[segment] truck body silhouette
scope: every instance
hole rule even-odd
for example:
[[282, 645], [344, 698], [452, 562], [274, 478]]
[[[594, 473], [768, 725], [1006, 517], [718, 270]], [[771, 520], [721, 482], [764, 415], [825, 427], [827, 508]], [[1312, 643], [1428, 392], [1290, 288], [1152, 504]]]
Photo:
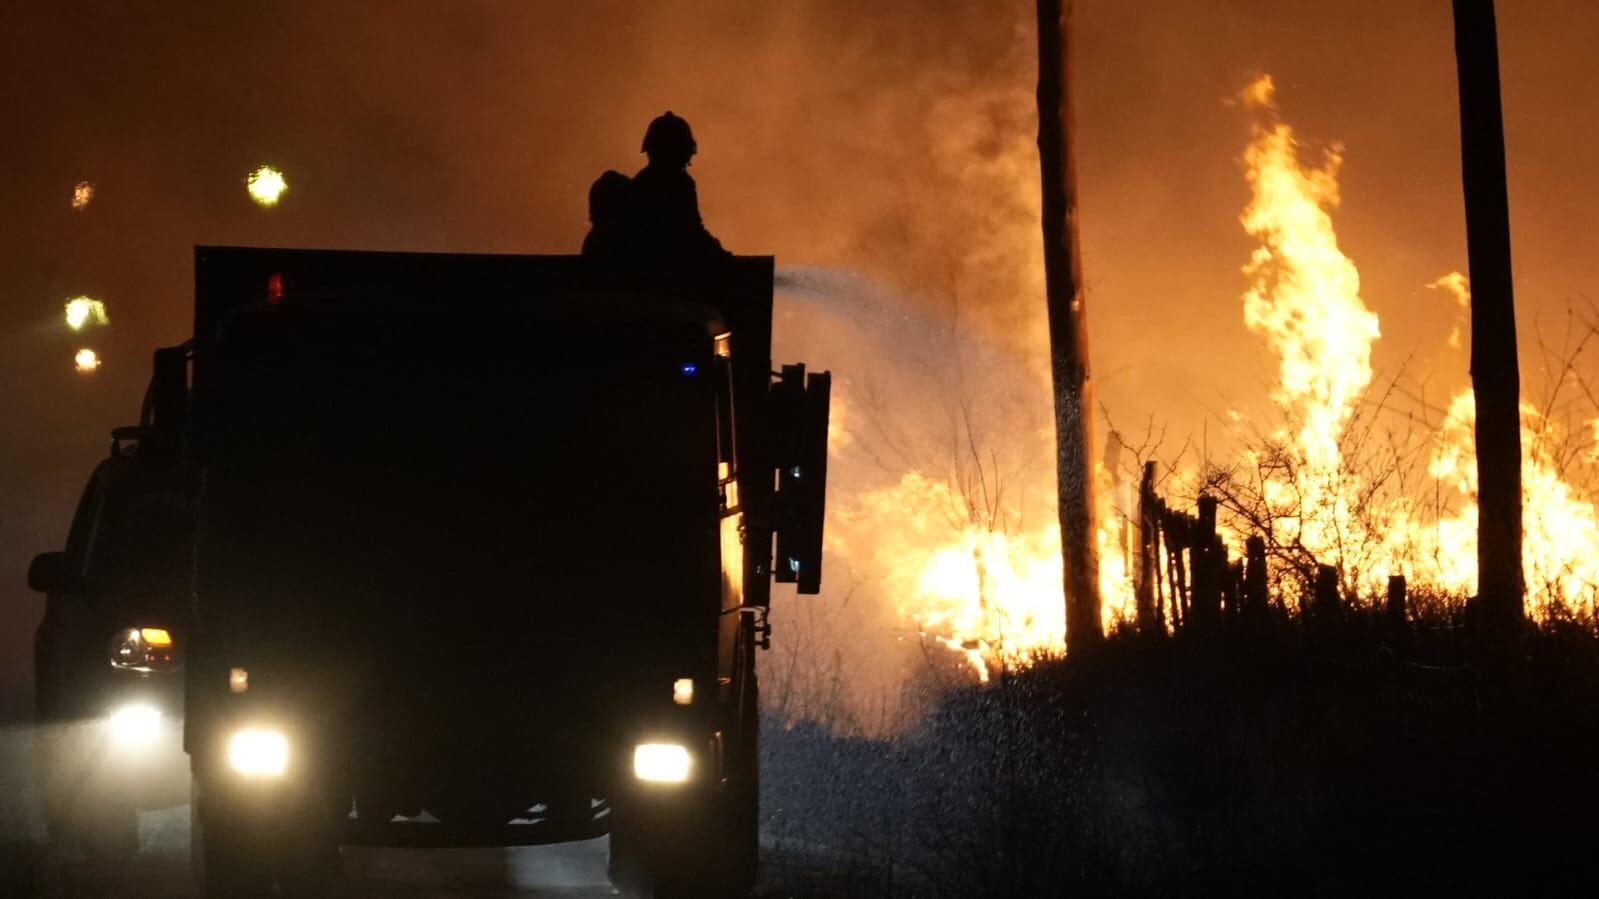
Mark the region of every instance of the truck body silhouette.
[[626, 891], [659, 896], [736, 895], [753, 885], [756, 864], [758, 697], [754, 654], [765, 642], [772, 580], [819, 590], [829, 378], [794, 365], [771, 371], [772, 259], [746, 256], [664, 285], [575, 257], [496, 256], [197, 247], [195, 336], [185, 347], [158, 352], [145, 464], [180, 471], [193, 516], [191, 607], [182, 627], [185, 681], [184, 747], [192, 761], [196, 872], [210, 895], [317, 892], [336, 876], [339, 845], [509, 846], [611, 836], [611, 878]]

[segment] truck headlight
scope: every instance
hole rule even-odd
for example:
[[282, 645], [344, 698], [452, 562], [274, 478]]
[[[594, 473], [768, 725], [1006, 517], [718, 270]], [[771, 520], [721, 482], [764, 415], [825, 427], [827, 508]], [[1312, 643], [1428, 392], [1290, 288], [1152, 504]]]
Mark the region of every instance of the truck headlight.
[[636, 746], [634, 754], [634, 772], [636, 777], [644, 782], [679, 784], [688, 781], [692, 768], [692, 758], [686, 747], [672, 743], [644, 743]]
[[112, 668], [148, 673], [175, 670], [177, 657], [173, 637], [167, 629], [154, 627], [140, 627], [121, 630], [113, 635], [109, 652], [109, 660]]
[[287, 769], [289, 758], [289, 746], [287, 736], [280, 731], [269, 728], [245, 728], [234, 733], [228, 744], [228, 760], [234, 771], [246, 777], [281, 777]]

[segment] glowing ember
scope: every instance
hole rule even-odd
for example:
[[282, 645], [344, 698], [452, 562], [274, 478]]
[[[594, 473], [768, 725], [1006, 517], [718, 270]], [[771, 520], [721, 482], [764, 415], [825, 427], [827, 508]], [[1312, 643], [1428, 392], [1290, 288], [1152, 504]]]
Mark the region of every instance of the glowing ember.
[[71, 202], [71, 208], [75, 211], [83, 211], [92, 202], [94, 194], [94, 186], [92, 182], [86, 181], [80, 181], [74, 187]]
[[85, 296], [79, 296], [68, 300], [65, 306], [65, 319], [69, 328], [74, 331], [80, 331], [91, 322], [98, 325], [106, 325], [109, 321], [104, 302]]
[[82, 348], [77, 351], [74, 357], [75, 368], [79, 373], [91, 374], [97, 371], [101, 365], [101, 361], [94, 350], [87, 348]]
[[288, 185], [282, 173], [269, 165], [262, 165], [247, 176], [246, 181], [247, 189], [252, 199], [261, 207], [273, 207], [278, 203], [283, 193], [287, 191]]

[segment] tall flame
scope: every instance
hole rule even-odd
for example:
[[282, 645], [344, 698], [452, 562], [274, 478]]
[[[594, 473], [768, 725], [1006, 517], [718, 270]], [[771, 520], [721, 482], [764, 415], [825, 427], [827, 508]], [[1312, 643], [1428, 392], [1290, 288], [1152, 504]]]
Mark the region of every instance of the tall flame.
[[1285, 529], [1276, 539], [1298, 545], [1318, 557], [1334, 554], [1346, 540], [1352, 501], [1361, 488], [1358, 478], [1343, 465], [1340, 443], [1359, 402], [1372, 380], [1371, 351], [1380, 334], [1378, 317], [1361, 300], [1359, 274], [1353, 261], [1340, 250], [1330, 213], [1339, 203], [1338, 174], [1342, 161], [1340, 148], [1330, 148], [1320, 166], [1305, 165], [1294, 130], [1278, 118], [1271, 76], [1263, 76], [1247, 88], [1243, 98], [1260, 115], [1243, 159], [1253, 197], [1240, 219], [1246, 231], [1261, 242], [1245, 268], [1253, 283], [1244, 296], [1245, 326], [1265, 339], [1280, 359], [1274, 397], [1291, 423], [1271, 436], [1293, 461], [1288, 474], [1263, 485], [1273, 521]]

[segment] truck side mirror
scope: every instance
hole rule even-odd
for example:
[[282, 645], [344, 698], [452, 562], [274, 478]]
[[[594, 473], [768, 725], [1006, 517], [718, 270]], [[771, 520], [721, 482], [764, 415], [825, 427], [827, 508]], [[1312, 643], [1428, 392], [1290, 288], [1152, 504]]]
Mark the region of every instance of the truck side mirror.
[[55, 551], [42, 553], [35, 556], [30, 564], [27, 577], [28, 587], [34, 591], [47, 594], [68, 594], [82, 592], [82, 580], [73, 569], [65, 552]]
[[772, 391], [777, 432], [775, 459], [778, 465], [777, 516], [777, 557], [774, 576], [778, 582], [796, 583], [799, 594], [815, 594], [820, 592], [826, 489], [828, 430], [830, 411], [830, 372], [817, 372], [806, 376], [803, 365], [785, 365]]

